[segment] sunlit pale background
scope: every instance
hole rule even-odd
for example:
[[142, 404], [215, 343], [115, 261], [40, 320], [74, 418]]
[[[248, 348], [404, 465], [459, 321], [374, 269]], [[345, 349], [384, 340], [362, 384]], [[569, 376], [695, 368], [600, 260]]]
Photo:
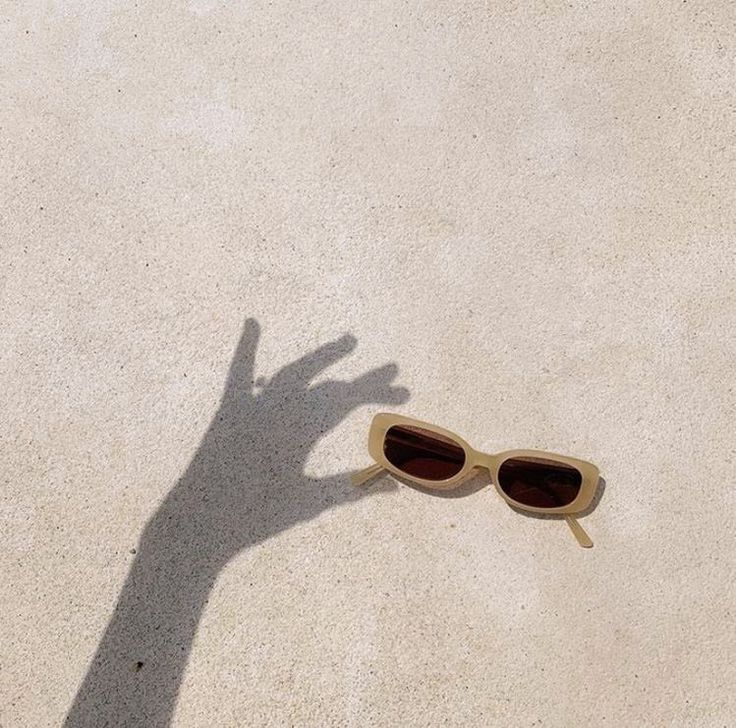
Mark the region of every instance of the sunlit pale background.
[[[581, 4], [557, 2], [138, 2], [11, 2], [0, 2], [0, 171], [2, 175], [0, 258], [0, 451], [2, 532], [0, 722], [4, 726], [59, 726], [67, 713], [114, 607], [145, 523], [186, 468], [215, 413], [232, 354], [247, 317], [262, 325], [255, 375], [268, 378], [288, 362], [350, 331], [357, 348], [321, 376], [348, 380], [392, 361], [411, 397], [399, 410], [458, 431], [479, 449], [538, 447], [590, 459], [601, 467], [607, 486], [597, 509], [582, 521], [597, 545], [581, 550], [562, 522], [517, 515], [488, 488], [452, 500], [374, 484], [363, 499], [329, 509], [237, 555], [220, 574], [198, 629], [176, 706], [175, 726], [727, 726], [735, 717], [734, 512], [736, 306], [734, 54], [736, 10], [727, 2]], [[326, 477], [365, 466], [369, 418], [383, 405], [362, 405], [320, 439], [307, 460], [307, 476]]]

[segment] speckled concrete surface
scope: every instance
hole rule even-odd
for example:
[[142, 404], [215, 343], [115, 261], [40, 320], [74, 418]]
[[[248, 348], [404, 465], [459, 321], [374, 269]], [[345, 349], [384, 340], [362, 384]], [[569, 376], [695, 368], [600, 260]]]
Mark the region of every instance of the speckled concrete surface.
[[[2, 523], [0, 726], [72, 726], [731, 726], [736, 722], [734, 504], [736, 310], [734, 48], [736, 12], [731, 2], [230, 2], [5, 2], [0, 3], [0, 167], [3, 179], [0, 316]], [[607, 482], [598, 507], [583, 520], [596, 548], [580, 550], [563, 523], [518, 515], [478, 481], [458, 498], [439, 498], [382, 479], [361, 492], [351, 488], [345, 473], [365, 465], [369, 417], [391, 408], [455, 429], [479, 448], [541, 447], [598, 462]]]

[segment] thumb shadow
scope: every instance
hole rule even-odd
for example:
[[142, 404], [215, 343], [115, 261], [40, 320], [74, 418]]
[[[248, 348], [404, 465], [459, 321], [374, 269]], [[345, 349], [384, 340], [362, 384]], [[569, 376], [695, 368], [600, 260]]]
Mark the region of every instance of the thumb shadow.
[[351, 486], [346, 473], [319, 479], [305, 475], [306, 460], [319, 439], [339, 424], [355, 408], [369, 403], [397, 404], [408, 400], [408, 390], [392, 385], [398, 371], [393, 363], [375, 369], [351, 381], [327, 381], [313, 386], [312, 379], [353, 351], [357, 341], [348, 334], [286, 365], [260, 387], [254, 388], [255, 359], [260, 328], [255, 320], [247, 320], [231, 363], [220, 404], [188, 467], [145, 526], [137, 552], [109, 622], [66, 719], [65, 726], [169, 726], [199, 620], [219, 572], [236, 554], [332, 507], [347, 504], [369, 493]]

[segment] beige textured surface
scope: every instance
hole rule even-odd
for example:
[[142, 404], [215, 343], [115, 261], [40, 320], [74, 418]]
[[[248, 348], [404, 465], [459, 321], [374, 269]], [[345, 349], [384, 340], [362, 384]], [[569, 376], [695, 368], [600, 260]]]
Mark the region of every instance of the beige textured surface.
[[[736, 389], [734, 5], [728, 2], [0, 2], [0, 470], [2, 471], [0, 726], [59, 726], [68, 713], [107, 627], [100, 663], [91, 672], [67, 725], [166, 725], [176, 726], [732, 726], [736, 721], [734, 485]], [[293, 360], [349, 332], [330, 352], [321, 352], [317, 380], [355, 378], [395, 362], [410, 399], [390, 406], [457, 430], [478, 448], [543, 447], [580, 456], [600, 464], [608, 485], [598, 508], [583, 521], [597, 546], [579, 550], [564, 524], [515, 514], [486, 487], [460, 498], [438, 498], [384, 481], [357, 495], [344, 473], [363, 465], [370, 414], [407, 395], [390, 368], [310, 391], [290, 372], [249, 393], [248, 353], [259, 321], [254, 377], [269, 378]], [[244, 348], [221, 404], [232, 353], [245, 327]]]

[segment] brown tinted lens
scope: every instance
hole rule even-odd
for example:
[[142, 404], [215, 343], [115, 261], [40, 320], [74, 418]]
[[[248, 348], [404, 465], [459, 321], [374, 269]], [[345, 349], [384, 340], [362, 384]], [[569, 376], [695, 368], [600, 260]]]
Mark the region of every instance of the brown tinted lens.
[[428, 480], [444, 480], [452, 477], [461, 471], [465, 462], [465, 453], [462, 447], [449, 438], [415, 426], [398, 425], [392, 427], [387, 431], [384, 442], [384, 454], [390, 463], [409, 475]]
[[568, 505], [578, 496], [582, 482], [582, 475], [576, 468], [557, 461], [534, 457], [519, 457], [508, 459], [502, 463], [498, 475], [499, 485], [505, 494], [514, 500], [524, 505], [541, 508], [553, 508]]

